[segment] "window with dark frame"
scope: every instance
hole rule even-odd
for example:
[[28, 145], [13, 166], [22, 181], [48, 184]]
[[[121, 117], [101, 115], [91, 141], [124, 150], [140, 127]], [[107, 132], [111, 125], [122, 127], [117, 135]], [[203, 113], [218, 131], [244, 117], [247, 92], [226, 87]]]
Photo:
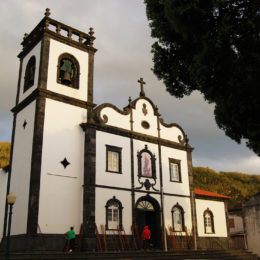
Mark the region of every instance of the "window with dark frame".
[[173, 230], [179, 232], [185, 231], [184, 230], [184, 211], [182, 207], [177, 203], [172, 209], [172, 216]]
[[106, 209], [106, 230], [113, 230], [122, 229], [122, 210], [123, 208], [121, 202], [114, 196], [113, 198], [108, 201], [107, 202], [105, 207]]
[[173, 182], [181, 182], [181, 161], [176, 159], [169, 158], [169, 165], [170, 177], [170, 181]]
[[59, 56], [58, 60], [57, 71], [57, 82], [60, 84], [77, 89], [79, 89], [79, 77], [80, 71], [79, 64], [76, 58], [70, 54], [66, 53], [64, 53]]
[[122, 148], [114, 146], [108, 145], [106, 145], [106, 170], [107, 172], [118, 173], [122, 173], [122, 158], [121, 151], [122, 153]]
[[206, 234], [211, 234], [215, 232], [214, 229], [214, 216], [212, 212], [208, 209], [204, 211], [204, 229]]
[[35, 56], [32, 56], [29, 60], [26, 67], [24, 79], [24, 88], [23, 92], [27, 91], [28, 89], [34, 85], [35, 71], [36, 64], [36, 60]]

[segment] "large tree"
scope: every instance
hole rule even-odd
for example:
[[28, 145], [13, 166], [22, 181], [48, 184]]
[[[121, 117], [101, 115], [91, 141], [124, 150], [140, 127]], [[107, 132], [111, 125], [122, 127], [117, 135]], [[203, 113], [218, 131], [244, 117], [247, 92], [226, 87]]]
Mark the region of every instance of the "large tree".
[[239, 143], [244, 138], [247, 142], [247, 146], [260, 156], [260, 51], [260, 0], [252, 0], [145, 0], [147, 15], [150, 24], [152, 37], [157, 39], [152, 48], [154, 65], [153, 70], [156, 76], [163, 81], [168, 92], [176, 97], [181, 98], [195, 90], [200, 91], [208, 102], [215, 104], [214, 114], [218, 126], [225, 131], [226, 135]]

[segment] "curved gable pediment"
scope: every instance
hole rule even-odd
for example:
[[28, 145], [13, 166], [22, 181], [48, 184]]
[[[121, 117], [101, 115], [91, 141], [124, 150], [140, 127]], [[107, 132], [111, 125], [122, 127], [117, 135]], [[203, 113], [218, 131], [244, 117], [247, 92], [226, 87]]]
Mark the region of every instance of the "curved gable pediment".
[[163, 119], [158, 111], [158, 107], [148, 98], [144, 96], [142, 96], [132, 101], [129, 97], [129, 102], [127, 106], [122, 109], [120, 109], [116, 106], [110, 103], [104, 103], [95, 108], [93, 112], [93, 116], [94, 122], [103, 125], [114, 127], [131, 132], [137, 133], [140, 135], [150, 136], [167, 140], [173, 142], [177, 143], [183, 146], [188, 143], [188, 138], [183, 130], [178, 124], [174, 123], [168, 124], [164, 123]]

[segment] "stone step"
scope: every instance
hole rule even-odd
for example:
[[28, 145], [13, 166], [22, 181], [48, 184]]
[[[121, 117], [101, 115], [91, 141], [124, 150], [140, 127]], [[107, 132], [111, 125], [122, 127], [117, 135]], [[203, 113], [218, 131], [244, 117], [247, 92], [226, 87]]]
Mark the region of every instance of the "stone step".
[[[199, 259], [210, 259], [233, 260], [240, 259], [244, 260], [249, 259], [255, 260], [259, 258], [247, 252], [234, 250], [230, 251], [213, 251], [200, 250], [196, 251], [192, 250], [190, 251], [176, 251], [172, 252], [156, 251], [149, 251], [109, 252], [96, 253], [92, 252], [75, 252], [71, 253], [55, 252], [18, 252], [11, 252], [10, 255], [9, 260], [44, 260], [48, 259], [57, 260], [64, 260], [68, 259], [73, 260], [84, 260], [105, 259], [110, 260], [114, 259], [121, 260], [139, 260], [143, 259], [148, 260], [171, 260], [180, 259], [184, 260]], [[0, 260], [5, 259], [5, 255], [2, 251], [0, 254]]]

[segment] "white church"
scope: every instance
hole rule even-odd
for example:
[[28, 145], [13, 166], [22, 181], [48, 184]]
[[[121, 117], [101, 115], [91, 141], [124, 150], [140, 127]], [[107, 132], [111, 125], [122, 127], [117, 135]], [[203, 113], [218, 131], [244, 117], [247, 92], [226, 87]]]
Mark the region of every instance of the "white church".
[[[181, 127], [175, 123], [165, 124], [157, 107], [145, 94], [145, 82], [141, 77], [135, 85], [141, 89], [139, 97], [128, 101], [122, 110], [109, 103], [97, 105], [93, 103], [94, 73], [94, 57], [97, 50], [94, 46], [94, 32], [92, 28], [85, 33], [50, 18], [50, 12], [47, 8], [45, 16], [29, 35], [25, 34], [22, 44], [23, 48], [19, 55], [20, 63], [16, 102], [12, 111], [14, 115], [10, 167], [6, 194], [13, 192], [17, 197], [13, 214], [11, 234], [12, 248], [16, 250], [38, 249], [43, 237], [49, 251], [62, 248], [65, 232], [73, 225], [76, 233], [82, 235], [84, 251], [96, 248], [97, 234], [105, 231], [107, 236], [121, 230], [131, 238], [133, 227], [138, 226], [138, 234], [146, 224], [151, 229], [153, 246], [159, 249], [163, 247], [161, 238], [166, 235], [161, 231], [169, 227], [180, 236], [185, 236], [187, 231], [194, 234], [195, 247], [206, 248], [211, 238], [224, 245], [228, 244], [227, 212], [225, 203], [229, 197], [197, 189], [193, 186], [192, 157], [193, 148], [189, 145], [187, 136]], [[8, 212], [2, 217], [1, 232], [5, 238]]]

